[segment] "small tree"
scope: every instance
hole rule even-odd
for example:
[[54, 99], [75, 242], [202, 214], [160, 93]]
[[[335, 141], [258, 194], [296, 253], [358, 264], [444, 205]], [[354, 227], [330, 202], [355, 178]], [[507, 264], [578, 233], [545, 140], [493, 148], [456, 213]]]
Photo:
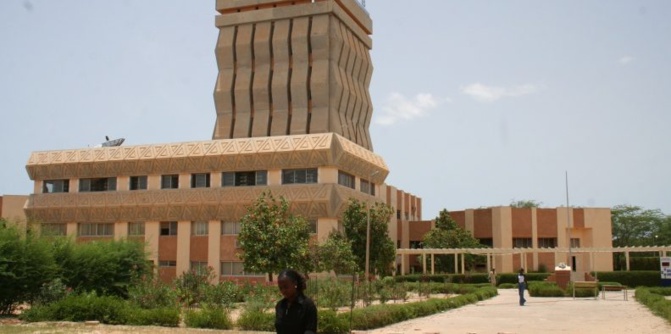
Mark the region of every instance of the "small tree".
[[319, 271], [328, 271], [333, 270], [337, 275], [342, 274], [354, 274], [357, 270], [356, 258], [353, 253], [350, 242], [343, 234], [338, 231], [332, 231], [329, 235], [328, 239], [322, 244], [318, 246], [317, 254], [318, 256], [317, 263]]
[[[435, 221], [435, 228], [430, 231], [425, 235], [423, 243], [425, 248], [478, 248], [483, 247], [476, 238], [475, 238], [467, 231], [459, 226], [449, 214], [447, 210], [443, 209], [439, 214]], [[454, 260], [452, 256], [441, 255], [435, 256], [436, 266], [440, 271], [447, 272], [454, 267]], [[477, 257], [467, 253], [465, 259], [470, 268], [476, 261]]]
[[[376, 272], [381, 275], [385, 275], [389, 274], [391, 270], [391, 266], [395, 259], [395, 247], [393, 241], [389, 238], [388, 231], [388, 223], [393, 212], [392, 208], [382, 203], [375, 203], [370, 209], [370, 252], [369, 250], [371, 272]], [[355, 199], [350, 199], [349, 204], [343, 215], [343, 224], [346, 238], [351, 244], [352, 253], [354, 254], [359, 271], [364, 271], [365, 267], [368, 212], [367, 206], [365, 202], [361, 202]]]
[[238, 256], [243, 262], [244, 268], [252, 272], [267, 273], [270, 281], [272, 281], [272, 273], [288, 268], [292, 268], [301, 272], [309, 272], [311, 268], [309, 240], [310, 234], [309, 224], [303, 217], [290, 215], [288, 202], [282, 197], [277, 201], [272, 194], [263, 192], [259, 197], [247, 210], [247, 214], [241, 218], [241, 228], [238, 238], [242, 251]]

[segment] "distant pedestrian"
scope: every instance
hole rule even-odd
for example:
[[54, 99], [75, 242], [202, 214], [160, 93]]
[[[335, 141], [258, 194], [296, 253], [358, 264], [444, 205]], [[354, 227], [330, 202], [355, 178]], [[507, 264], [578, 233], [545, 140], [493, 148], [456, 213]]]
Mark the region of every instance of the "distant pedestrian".
[[496, 273], [495, 268], [492, 268], [490, 272], [489, 273], [489, 282], [490, 282], [492, 286], [496, 287]]
[[277, 334], [315, 334], [317, 331], [317, 309], [313, 301], [303, 294], [306, 287], [305, 278], [295, 271], [287, 269], [281, 272], [278, 277], [278, 287], [284, 298], [279, 301], [276, 305], [276, 313], [275, 326]]
[[519, 305], [523, 307], [526, 301], [524, 297], [524, 292], [527, 287], [527, 282], [526, 277], [524, 273], [524, 269], [520, 268], [518, 275], [518, 283], [519, 299]]

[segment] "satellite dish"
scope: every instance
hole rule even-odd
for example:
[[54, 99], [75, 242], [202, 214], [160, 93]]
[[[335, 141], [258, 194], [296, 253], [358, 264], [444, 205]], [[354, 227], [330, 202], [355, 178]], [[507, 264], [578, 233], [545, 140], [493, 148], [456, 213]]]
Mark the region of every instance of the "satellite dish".
[[111, 140], [110, 140], [108, 136], [105, 136], [106, 140], [106, 141], [101, 144], [102, 147], [112, 147], [121, 146], [122, 144], [125, 140], [125, 138], [119, 138]]

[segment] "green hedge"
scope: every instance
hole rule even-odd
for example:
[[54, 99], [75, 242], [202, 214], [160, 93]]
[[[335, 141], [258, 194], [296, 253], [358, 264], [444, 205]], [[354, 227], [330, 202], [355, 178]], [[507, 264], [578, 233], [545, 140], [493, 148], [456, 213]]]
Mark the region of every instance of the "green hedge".
[[[497, 274], [497, 284], [510, 283], [517, 285], [518, 281], [518, 273], [505, 273], [503, 274]], [[534, 281], [543, 281], [548, 278], [552, 274], [548, 273], [527, 273], [525, 274], [527, 282]]]
[[223, 329], [223, 330], [232, 328], [232, 322], [227, 311], [223, 307], [215, 306], [210, 307], [205, 307], [199, 310], [190, 310], [185, 313], [184, 320], [186, 326], [193, 328], [200, 328]]
[[178, 327], [180, 319], [180, 313], [178, 309], [154, 309], [148, 310], [137, 307], [118, 297], [112, 296], [98, 296], [94, 293], [88, 294], [72, 294], [60, 300], [50, 304], [31, 307], [20, 315], [20, 319], [28, 322], [47, 321], [68, 321], [79, 322], [96, 320], [106, 324], [151, 325]]
[[635, 296], [638, 302], [644, 305], [648, 308], [655, 314], [667, 320], [667, 322], [671, 323], [671, 300], [667, 300], [664, 296], [671, 296], [671, 288], [653, 288], [641, 287], [636, 289]]
[[591, 275], [597, 277], [599, 281], [617, 282], [632, 288], [643, 286], [646, 287], [659, 287], [661, 284], [661, 277], [659, 271], [616, 271], [614, 272], [592, 272]]
[[488, 274], [482, 273], [476, 273], [474, 274], [445, 274], [425, 275], [421, 274], [403, 275], [399, 275], [394, 277], [396, 282], [428, 282], [451, 283], [468, 284], [489, 283]]

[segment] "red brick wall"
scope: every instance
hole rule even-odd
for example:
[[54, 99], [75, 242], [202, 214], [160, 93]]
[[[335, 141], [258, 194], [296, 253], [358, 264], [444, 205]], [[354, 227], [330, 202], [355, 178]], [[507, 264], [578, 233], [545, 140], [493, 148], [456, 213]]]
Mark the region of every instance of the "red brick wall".
[[431, 230], [432, 221], [416, 221], [409, 223], [409, 240], [412, 241], [423, 240], [425, 234]]
[[548, 271], [549, 272], [553, 272], [555, 265], [556, 265], [554, 253], [539, 253], [538, 256], [539, 265], [543, 263]]
[[585, 227], [584, 214], [584, 209], [574, 209], [573, 212], [573, 227], [576, 228], [583, 228]]
[[456, 221], [456, 222], [460, 227], [465, 229], [465, 211], [455, 211], [449, 213], [450, 217]]
[[231, 261], [235, 262], [240, 261], [235, 252], [236, 251], [235, 244], [236, 236], [232, 235], [222, 235], [220, 242], [220, 257], [221, 261]]
[[520, 238], [527, 238], [532, 237], [532, 221], [531, 208], [511, 208], [512, 220], [512, 236]]
[[160, 236], [159, 238], [158, 253], [158, 257], [159, 261], [176, 261], [177, 247], [177, 236]]
[[537, 216], [537, 233], [539, 238], [557, 238], [557, 214], [556, 209], [540, 209], [540, 208], [536, 210]]
[[192, 236], [190, 243], [190, 261], [208, 261], [208, 236]]
[[492, 209], [478, 209], [474, 211], [474, 238], [493, 238], [492, 215]]

